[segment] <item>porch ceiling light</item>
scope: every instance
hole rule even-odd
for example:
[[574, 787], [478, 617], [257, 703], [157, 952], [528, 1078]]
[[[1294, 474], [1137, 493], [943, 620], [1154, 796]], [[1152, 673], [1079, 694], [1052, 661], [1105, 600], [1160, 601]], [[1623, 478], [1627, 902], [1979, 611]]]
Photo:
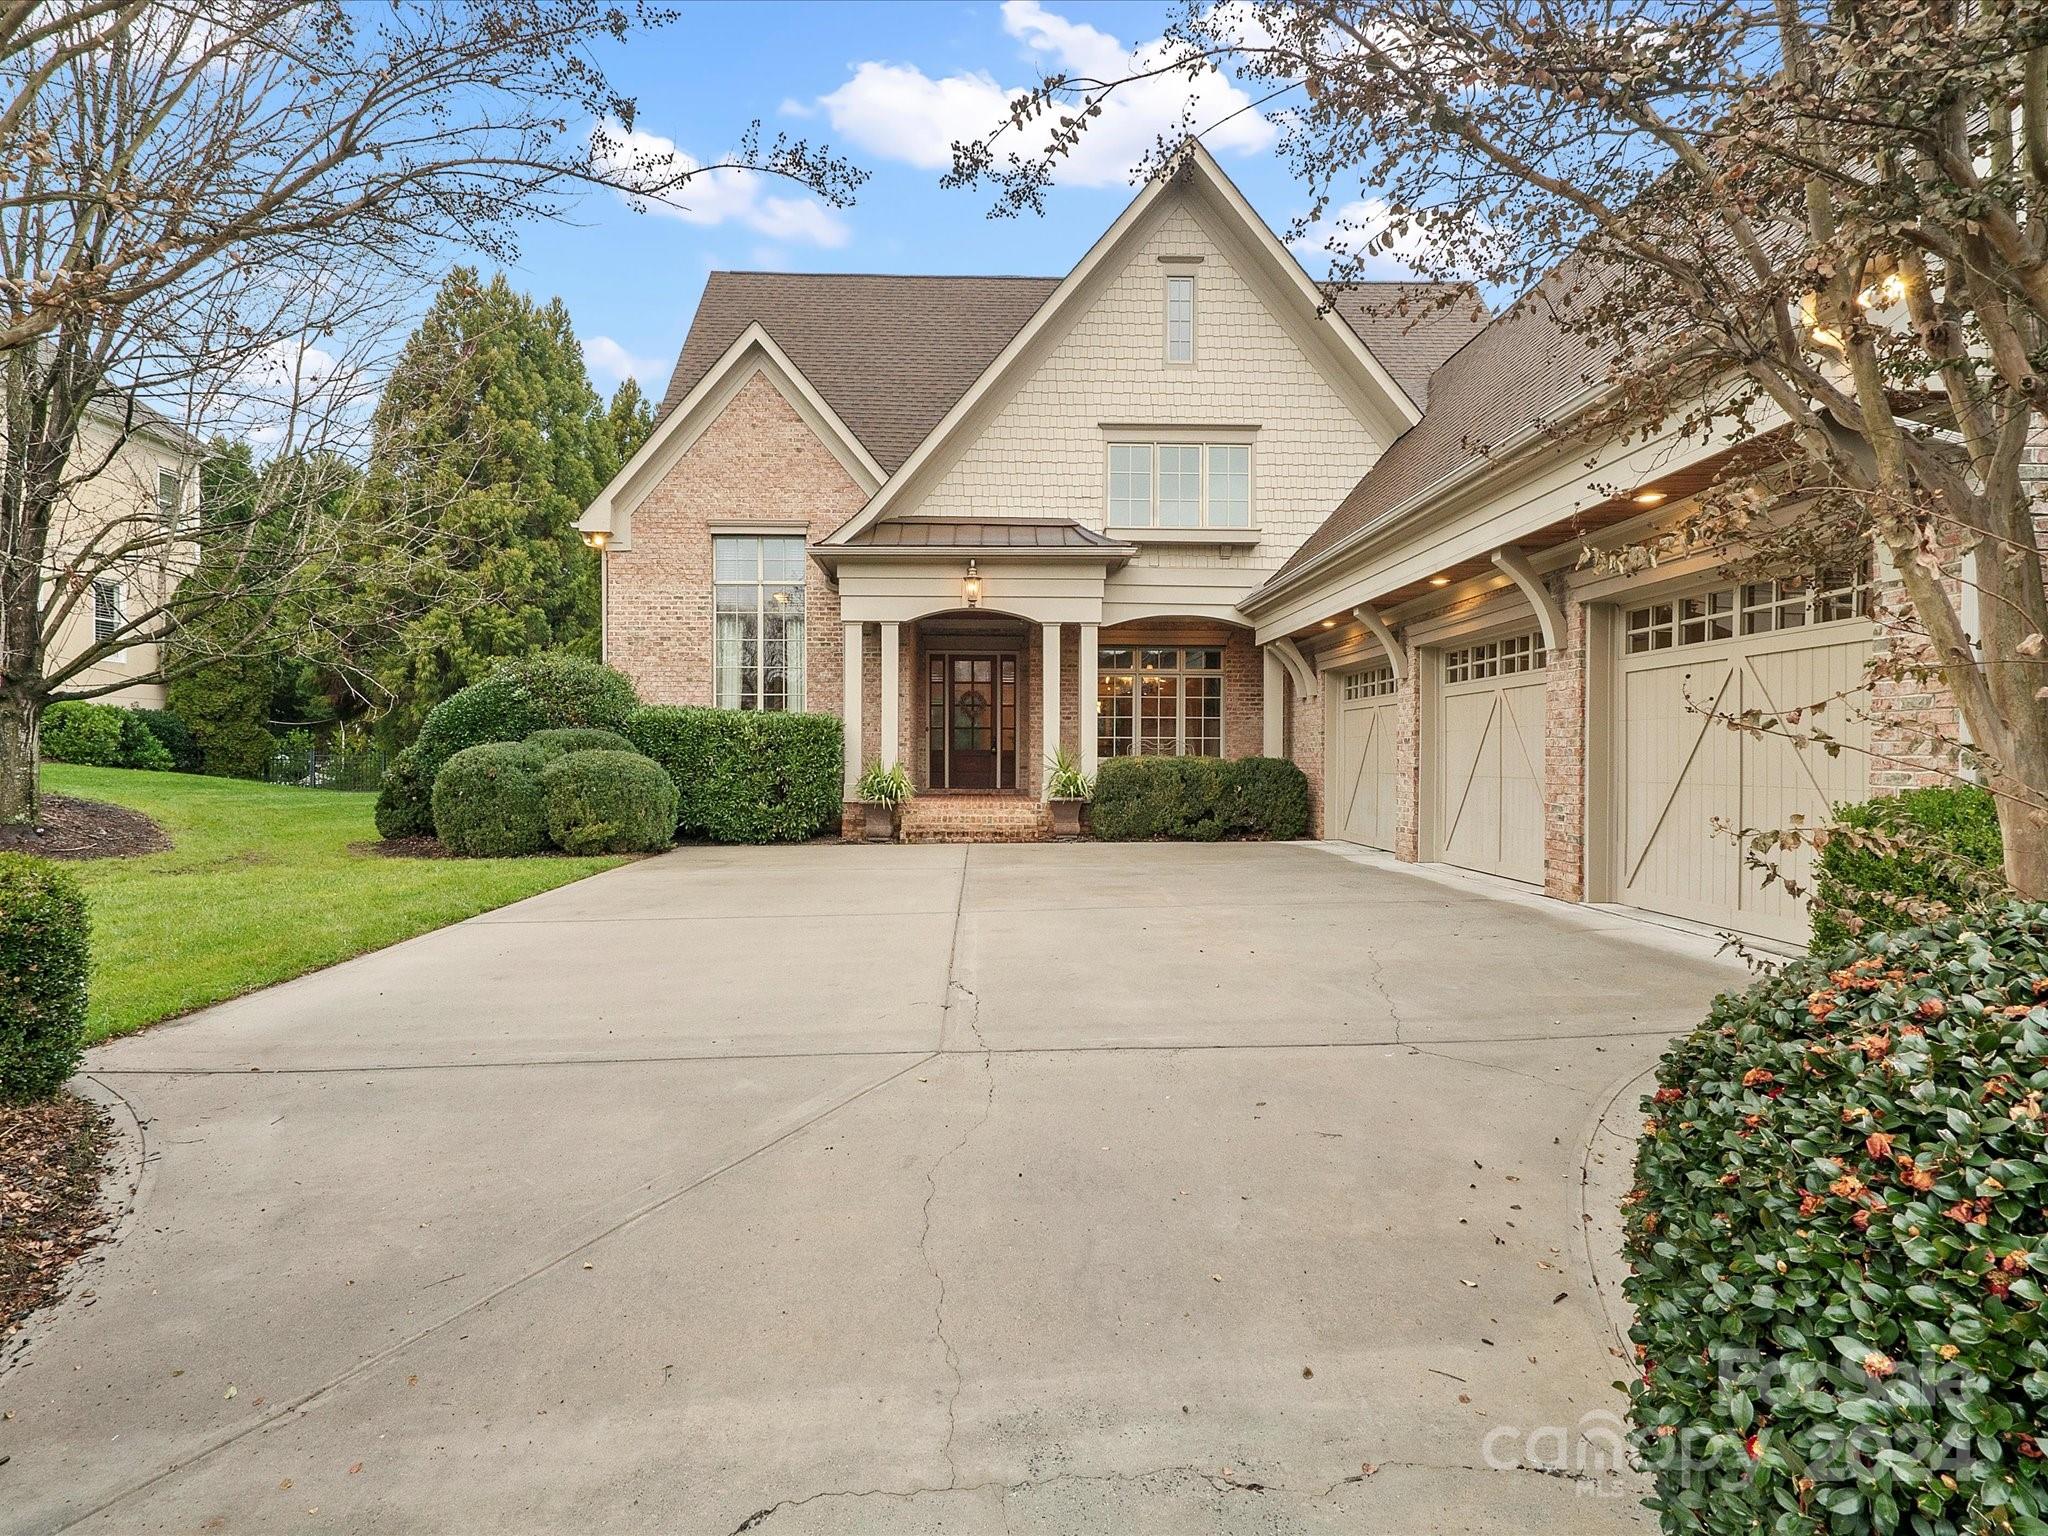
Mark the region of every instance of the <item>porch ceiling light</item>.
[[1652, 507], [1659, 504], [1667, 498], [1668, 493], [1654, 488], [1646, 488], [1637, 492], [1632, 498], [1635, 504], [1646, 507]]
[[1443, 587], [1448, 585], [1450, 581], [1450, 576], [1439, 574], [1429, 578], [1429, 584], [1433, 587]]
[[1333, 618], [1327, 618], [1321, 621], [1321, 627], [1325, 629], [1331, 629], [1336, 627], [1337, 620]]
[[601, 529], [589, 529], [582, 532], [582, 540], [586, 546], [602, 554], [608, 543], [609, 539], [609, 531]]
[[975, 559], [970, 558], [963, 584], [963, 598], [966, 608], [977, 608], [981, 600], [982, 586]]

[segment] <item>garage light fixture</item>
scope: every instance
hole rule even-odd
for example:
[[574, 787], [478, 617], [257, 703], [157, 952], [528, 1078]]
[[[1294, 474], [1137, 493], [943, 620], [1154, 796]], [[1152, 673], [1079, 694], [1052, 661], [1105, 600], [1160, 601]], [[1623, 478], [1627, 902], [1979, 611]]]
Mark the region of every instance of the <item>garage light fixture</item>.
[[582, 532], [582, 540], [586, 546], [599, 553], [603, 552], [607, 545], [609, 538], [609, 531], [601, 529], [589, 529]]
[[1330, 629], [1336, 627], [1337, 620], [1333, 618], [1327, 618], [1320, 622], [1323, 629]]
[[1437, 575], [1429, 578], [1429, 584], [1433, 587], [1443, 587], [1448, 585], [1451, 578], [1447, 575]]
[[1646, 488], [1634, 494], [1633, 501], [1638, 505], [1648, 507], [1656, 506], [1666, 499], [1668, 493], [1654, 488]]

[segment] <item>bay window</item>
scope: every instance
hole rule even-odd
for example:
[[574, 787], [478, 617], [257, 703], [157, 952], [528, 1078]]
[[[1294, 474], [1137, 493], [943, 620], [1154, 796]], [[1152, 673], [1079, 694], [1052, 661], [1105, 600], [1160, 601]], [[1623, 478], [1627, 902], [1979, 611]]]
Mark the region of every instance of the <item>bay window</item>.
[[805, 542], [802, 537], [716, 536], [713, 540], [714, 648], [713, 664], [714, 702], [717, 707], [754, 710], [797, 711], [804, 708]]

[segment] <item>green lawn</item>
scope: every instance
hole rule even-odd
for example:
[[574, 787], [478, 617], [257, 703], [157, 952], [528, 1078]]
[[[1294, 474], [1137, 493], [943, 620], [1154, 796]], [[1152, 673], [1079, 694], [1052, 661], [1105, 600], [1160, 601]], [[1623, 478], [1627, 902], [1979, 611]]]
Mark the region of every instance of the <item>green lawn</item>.
[[94, 924], [89, 1039], [97, 1042], [375, 949], [620, 864], [619, 857], [547, 857], [496, 860], [404, 859], [351, 851], [349, 845], [374, 840], [373, 795], [282, 787], [209, 777], [51, 764], [43, 771], [44, 790], [132, 807], [158, 820], [175, 843], [168, 853], [70, 864], [87, 892]]

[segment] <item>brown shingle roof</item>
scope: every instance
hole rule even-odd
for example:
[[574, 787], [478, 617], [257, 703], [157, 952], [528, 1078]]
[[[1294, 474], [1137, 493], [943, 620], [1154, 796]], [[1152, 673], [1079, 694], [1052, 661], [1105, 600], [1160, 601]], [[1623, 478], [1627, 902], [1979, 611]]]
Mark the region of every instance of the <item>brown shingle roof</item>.
[[1059, 279], [1038, 277], [964, 277], [714, 271], [710, 275], [661, 407], [664, 415], [689, 393], [752, 322], [759, 322], [885, 471], [895, 471], [1058, 285]]
[[1530, 427], [1545, 423], [1568, 400], [1607, 378], [1612, 349], [1562, 325], [1557, 307], [1583, 275], [1569, 263], [1522, 300], [1482, 327], [1433, 373], [1423, 419], [1400, 436], [1267, 584], [1272, 586], [1448, 474], [1502, 448]]
[[[1048, 277], [975, 277], [715, 271], [711, 273], [660, 408], [664, 416], [694, 388], [751, 323], [758, 322], [845, 422], [883, 469], [893, 473], [1010, 341], [1062, 280]], [[1334, 307], [1418, 405], [1425, 401], [1430, 374], [1485, 321], [1476, 297], [1441, 307], [1428, 301], [1441, 285], [1387, 282], [1351, 284], [1333, 295]]]

